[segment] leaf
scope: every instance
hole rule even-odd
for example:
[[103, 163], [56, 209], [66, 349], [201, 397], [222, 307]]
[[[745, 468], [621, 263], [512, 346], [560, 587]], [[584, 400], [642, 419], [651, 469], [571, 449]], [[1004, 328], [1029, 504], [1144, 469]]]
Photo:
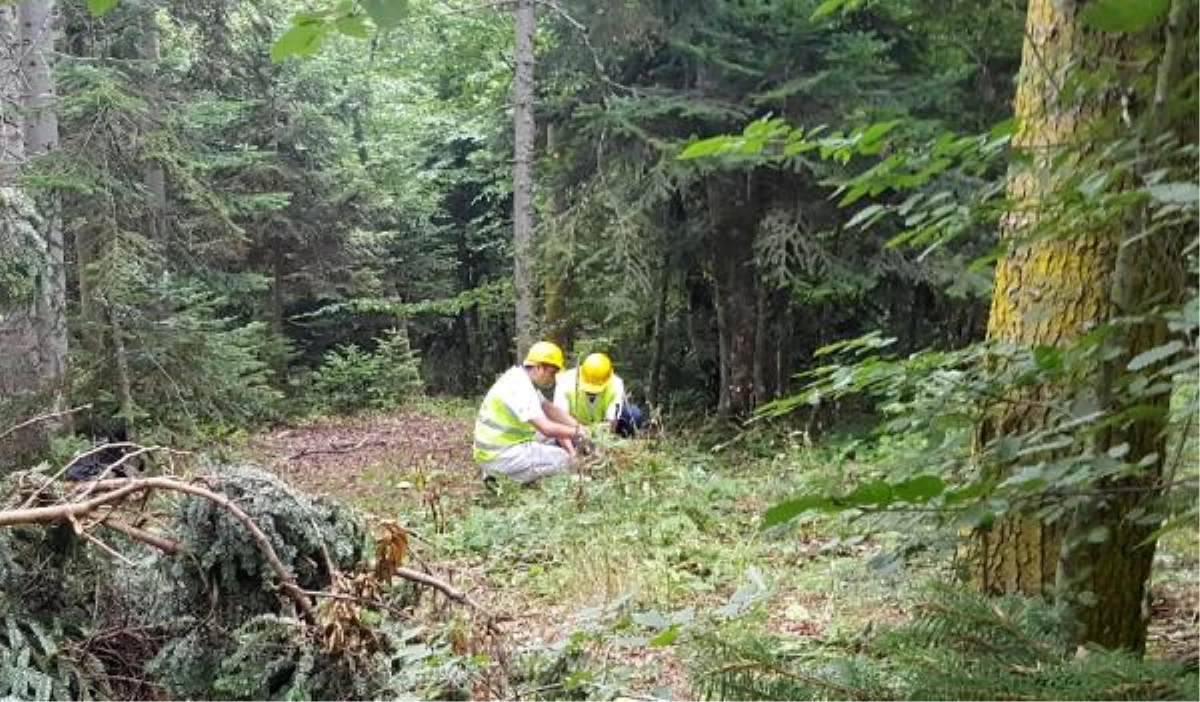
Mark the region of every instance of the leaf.
[[367, 13], [379, 29], [389, 29], [398, 25], [408, 15], [408, 5], [407, 0], [363, 0], [362, 4]]
[[912, 503], [924, 502], [942, 494], [945, 489], [945, 483], [939, 477], [932, 475], [923, 475], [896, 484], [891, 488], [896, 499]]
[[996, 515], [992, 510], [988, 502], [979, 502], [972, 505], [958, 516], [957, 523], [960, 527], [968, 527], [974, 529], [979, 529], [988, 530], [994, 522]]
[[891, 121], [876, 123], [866, 128], [861, 134], [858, 148], [860, 153], [865, 155], [878, 153], [882, 145], [878, 143], [880, 139], [900, 123], [900, 119]]
[[827, 16], [839, 11], [846, 11], [855, 9], [861, 4], [861, 0], [824, 0], [812, 13], [810, 18], [814, 20]]
[[366, 23], [364, 15], [357, 14], [340, 17], [335, 21], [335, 26], [338, 31], [345, 35], [360, 39], [367, 39], [370, 35], [370, 30]]
[[1185, 347], [1181, 340], [1173, 340], [1165, 344], [1155, 347], [1137, 355], [1128, 363], [1128, 370], [1133, 371], [1137, 371], [1170, 357]]
[[279, 63], [294, 55], [300, 57], [312, 55], [320, 48], [321, 41], [329, 30], [329, 25], [322, 22], [306, 22], [292, 27], [273, 43], [270, 50], [270, 55], [272, 62]]
[[1085, 6], [1079, 16], [1080, 21], [1086, 26], [1096, 30], [1110, 32], [1139, 32], [1150, 28], [1159, 22], [1169, 7], [1171, 0], [1094, 0]]
[[846, 227], [851, 228], [862, 225], [869, 219], [872, 219], [874, 215], [884, 210], [883, 205], [873, 204], [864, 208], [858, 212], [847, 222]]
[[1103, 543], [1109, 539], [1109, 529], [1105, 526], [1097, 526], [1093, 528], [1086, 534], [1085, 539], [1088, 543], [1096, 544]]
[[843, 499], [852, 506], [869, 505], [879, 506], [889, 504], [893, 501], [892, 487], [883, 481], [874, 481], [859, 485], [848, 495]]
[[649, 640], [647, 644], [651, 647], [662, 647], [667, 646], [674, 642], [678, 637], [680, 632], [679, 626], [672, 624], [671, 626]]
[[822, 510], [829, 509], [834, 506], [829, 498], [818, 495], [811, 495], [790, 500], [776, 504], [767, 509], [760, 525], [760, 529], [766, 529], [790, 521], [799, 515], [807, 511], [817, 509]]
[[112, 10], [117, 6], [119, 0], [87, 0], [87, 6], [89, 11], [93, 17], [100, 17], [106, 14]]
[[1156, 202], [1163, 204], [1174, 204], [1195, 206], [1200, 198], [1200, 190], [1195, 183], [1177, 182], [1170, 182], [1152, 185], [1145, 188], [1145, 192]]
[[717, 155], [731, 148], [736, 138], [726, 135], [699, 140], [694, 142], [684, 149], [678, 158], [682, 160], [692, 159], [713, 156]]

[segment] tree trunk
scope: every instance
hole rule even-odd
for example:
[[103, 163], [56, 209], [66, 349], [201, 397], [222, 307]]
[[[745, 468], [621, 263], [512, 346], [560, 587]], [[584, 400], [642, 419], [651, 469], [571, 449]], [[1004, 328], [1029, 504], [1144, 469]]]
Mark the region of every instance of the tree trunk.
[[[48, 393], [49, 409], [58, 411], [66, 408], [69, 388], [67, 327], [66, 316], [66, 282], [60, 200], [55, 192], [42, 197], [43, 235], [45, 243], [45, 274], [41, 278], [37, 310], [40, 386]], [[25, 136], [27, 156], [35, 157], [57, 149], [59, 145], [58, 122], [53, 102], [55, 91], [50, 59], [54, 51], [53, 0], [27, 0], [19, 5], [26, 90], [24, 101], [26, 113]], [[58, 431], [69, 430], [69, 416], [65, 416], [54, 424]]]
[[[0, 119], [0, 254], [27, 262], [30, 272], [19, 289], [2, 291], [5, 304], [0, 310], [0, 410], [0, 431], [29, 419], [65, 409], [68, 381], [63, 247], [57, 200], [47, 198], [46, 217], [39, 217], [33, 203], [17, 185], [17, 175], [28, 157], [57, 147], [57, 120], [51, 104], [54, 89], [47, 57], [53, 52], [52, 3], [28, 3], [0, 6], [0, 101], [3, 107]], [[19, 461], [47, 449], [50, 433], [70, 429], [69, 415], [58, 415], [48, 421], [35, 422], [0, 439], [0, 464]]]
[[756, 319], [757, 292], [753, 245], [758, 212], [753, 175], [744, 175], [742, 183], [737, 176], [714, 175], [708, 179], [707, 196], [710, 215], [710, 243], [711, 261], [714, 277], [721, 356], [721, 384], [717, 411], [724, 418], [743, 419], [747, 417], [755, 407]]
[[533, 188], [534, 116], [534, 39], [535, 23], [534, 0], [515, 0], [515, 70], [513, 94], [514, 110], [514, 157], [513, 188], [514, 274], [516, 341], [518, 357], [532, 345], [535, 333], [534, 324], [535, 276], [532, 192]]
[[[1082, 103], [1062, 93], [1066, 77], [1075, 65], [1100, 60], [1121, 65], [1135, 46], [1145, 49], [1148, 36], [1090, 34], [1078, 23], [1076, 3], [1057, 0], [1033, 0], [1029, 2], [1022, 70], [1014, 108], [1020, 125], [1013, 148], [1029, 153], [1029, 160], [1009, 176], [1009, 196], [1016, 205], [1002, 223], [1002, 235], [1014, 242], [1010, 251], [998, 264], [988, 328], [988, 339], [1026, 347], [1068, 345], [1094, 326], [1177, 297], [1181, 277], [1161, 274], [1173, 270], [1182, 253], [1166, 250], [1162, 237], [1147, 237], [1137, 244], [1127, 242], [1116, 221], [1108, 229], [1032, 237], [1042, 216], [1042, 204], [1059, 189], [1057, 168], [1064, 149], [1085, 149], [1098, 138], [1089, 132], [1107, 112], [1120, 107], [1109, 97], [1092, 97]], [[1146, 642], [1143, 604], [1155, 543], [1143, 543], [1154, 528], [1125, 517], [1151, 497], [1162, 467], [1164, 429], [1162, 419], [1142, 419], [1099, 439], [1096, 452], [1127, 442], [1131, 464], [1148, 457], [1151, 465], [1143, 476], [1118, 485], [1109, 482], [1092, 486], [1103, 496], [1089, 501], [1069, 518], [1047, 523], [1028, 512], [1005, 515], [990, 530], [977, 533], [971, 548], [971, 581], [976, 588], [993, 593], [1047, 594], [1057, 584], [1075, 610], [1082, 640], [1140, 651]], [[1062, 390], [1044, 387], [1016, 396], [996, 408], [979, 429], [980, 444], [1051, 425], [1053, 419], [1038, 401]], [[1123, 336], [1125, 358], [1098, 375], [1093, 388], [1108, 410], [1120, 409], [1103, 401], [1114, 375], [1122, 371], [1129, 357], [1160, 344], [1166, 329], [1150, 323]], [[1085, 536], [1100, 531], [1108, 537], [1100, 543], [1089, 543]], [[1113, 486], [1125, 492], [1103, 492]]]

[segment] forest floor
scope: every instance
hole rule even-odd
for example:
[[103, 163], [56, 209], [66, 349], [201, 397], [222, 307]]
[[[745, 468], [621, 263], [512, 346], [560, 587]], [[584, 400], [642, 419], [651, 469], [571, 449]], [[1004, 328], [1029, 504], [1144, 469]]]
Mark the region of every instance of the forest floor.
[[[837, 520], [795, 528], [782, 535], [763, 534], [755, 526], [764, 509], [816, 472], [852, 475], [856, 466], [839, 450], [790, 445], [784, 438], [741, 442], [736, 451], [704, 448], [683, 437], [658, 437], [611, 445], [577, 477], [555, 478], [529, 488], [505, 482], [499, 495], [485, 490], [468, 455], [473, 407], [459, 402], [431, 402], [394, 414], [319, 421], [253, 436], [242, 449], [246, 457], [306, 491], [352, 504], [379, 518], [397, 518], [416, 535], [409, 565], [425, 569], [468, 593], [499, 621], [500, 637], [485, 637], [468, 612], [450, 608], [438, 598], [426, 598], [422, 617], [441, 620], [441, 633], [467, 650], [495, 655], [497, 646], [523, 663], [509, 672], [515, 696], [526, 699], [596, 698], [693, 699], [710, 692], [695, 675], [704, 668], [705, 632], [721, 631], [716, 645], [727, 644], [733, 630], [788, 637], [799, 645], [848, 645], [905, 618], [922, 581], [947, 579], [951, 557], [934, 545], [906, 559], [891, 558], [898, 535], [880, 529], [867, 536]], [[1195, 658], [1198, 623], [1196, 533], [1183, 530], [1161, 544], [1154, 583], [1150, 651], [1154, 654]], [[475, 697], [495, 696], [499, 690], [476, 687]], [[897, 523], [900, 532], [918, 527]]]

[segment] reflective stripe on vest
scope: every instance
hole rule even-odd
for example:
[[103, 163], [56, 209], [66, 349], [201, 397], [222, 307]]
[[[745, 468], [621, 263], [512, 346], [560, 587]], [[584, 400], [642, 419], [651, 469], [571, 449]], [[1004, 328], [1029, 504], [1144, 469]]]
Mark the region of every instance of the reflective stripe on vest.
[[587, 395], [579, 385], [578, 374], [574, 380], [574, 387], [567, 396], [569, 413], [584, 425], [593, 425], [604, 420], [605, 412], [615, 399], [614, 384], [610, 381], [598, 395], [594, 403], [589, 403]]
[[494, 460], [501, 452], [510, 447], [533, 440], [536, 432], [530, 423], [520, 421], [501, 399], [489, 393], [482, 404], [474, 426], [473, 456], [476, 461], [483, 462]]

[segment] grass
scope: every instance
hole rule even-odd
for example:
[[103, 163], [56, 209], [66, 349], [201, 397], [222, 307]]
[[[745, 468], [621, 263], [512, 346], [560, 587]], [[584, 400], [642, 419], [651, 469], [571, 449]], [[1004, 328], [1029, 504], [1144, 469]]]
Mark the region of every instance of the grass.
[[[519, 668], [517, 694], [524, 698], [695, 697], [688, 675], [697, 641], [739, 631], [768, 632], [804, 650], [846, 650], [883, 628], [907, 620], [914, 597], [926, 581], [949, 581], [953, 554], [953, 537], [933, 530], [921, 515], [899, 514], [868, 522], [852, 522], [847, 515], [824, 515], [765, 532], [758, 527], [764, 509], [778, 500], [809, 491], [844, 488], [866, 477], [888, 473], [890, 445], [871, 450], [851, 435], [814, 446], [759, 430], [731, 444], [671, 437], [613, 443], [579, 475], [553, 478], [529, 488], [506, 482], [497, 496], [484, 490], [470, 464], [447, 464], [436, 456], [386, 456], [363, 467], [354, 497], [359, 506], [379, 516], [397, 517], [419, 535], [415, 555], [506, 620], [503, 626]], [[1198, 534], [1190, 527], [1164, 536], [1154, 583], [1194, 600]], [[413, 411], [468, 425], [474, 408], [460, 402], [433, 401]]]
[[[663, 679], [674, 696], [690, 696], [683, 667], [692, 630], [736, 620], [807, 638], [853, 639], [870, 621], [901, 616], [906, 572], [873, 573], [867, 562], [886, 547], [886, 539], [856, 539], [846, 526], [830, 518], [804, 528], [761, 533], [757, 523], [766, 505], [806, 487], [836, 467], [842, 447], [823, 450], [754, 446], [734, 447], [713, 453], [672, 439], [615, 443], [580, 476], [558, 477], [528, 488], [505, 482], [498, 496], [447, 482], [455, 478], [431, 469], [418, 479], [411, 472], [373, 465], [364, 474], [379, 490], [368, 499], [374, 512], [386, 503], [429, 542], [423, 555], [440, 566], [466, 575], [457, 583], [479, 594], [492, 610], [516, 617], [515, 637], [552, 648], [555, 642], [586, 639], [590, 662], [601, 671], [593, 678], [576, 680], [576, 693], [603, 697], [620, 691], [645, 695], [664, 694]], [[439, 525], [415, 500], [423, 486], [442, 485], [454, 517]], [[795, 451], [799, 460], [783, 461], [781, 451]]]

